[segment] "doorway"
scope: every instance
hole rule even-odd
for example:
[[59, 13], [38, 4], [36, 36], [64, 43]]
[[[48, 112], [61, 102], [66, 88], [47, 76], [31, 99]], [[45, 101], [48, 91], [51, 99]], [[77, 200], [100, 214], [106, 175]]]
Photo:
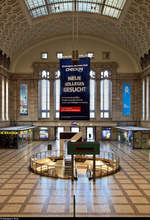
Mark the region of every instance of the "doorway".
[[94, 131], [94, 127], [87, 127], [87, 138], [86, 136], [87, 140], [88, 141], [94, 141], [95, 139]]
[[60, 133], [63, 132], [64, 132], [64, 127], [57, 127], [56, 130], [56, 140], [59, 140], [60, 138]]
[[71, 127], [71, 132], [78, 133], [79, 131], [79, 127]]

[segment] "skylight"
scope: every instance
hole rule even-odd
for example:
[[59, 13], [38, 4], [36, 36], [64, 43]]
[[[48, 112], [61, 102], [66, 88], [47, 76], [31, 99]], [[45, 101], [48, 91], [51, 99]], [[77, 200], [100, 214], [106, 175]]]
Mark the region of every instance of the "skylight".
[[75, 11], [93, 13], [98, 13], [102, 15], [112, 17], [116, 19], [119, 19], [121, 13], [126, 2], [126, 0], [24, 0], [27, 7], [30, 13], [30, 15], [34, 18], [38, 18], [36, 17], [48, 15], [54, 13], [60, 13], [64, 12]]

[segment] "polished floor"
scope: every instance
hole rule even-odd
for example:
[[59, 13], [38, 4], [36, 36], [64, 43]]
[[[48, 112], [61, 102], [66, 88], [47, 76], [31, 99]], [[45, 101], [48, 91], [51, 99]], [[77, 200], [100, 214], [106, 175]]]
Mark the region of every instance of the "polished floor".
[[[39, 176], [30, 172], [28, 168], [30, 156], [36, 152], [47, 150], [47, 142], [34, 142], [19, 150], [13, 149], [0, 149], [0, 218], [3, 217], [73, 217], [73, 202], [74, 194], [76, 203], [75, 210], [75, 216], [80, 217], [150, 217], [150, 152], [146, 150], [133, 150], [125, 144], [120, 144], [116, 142], [100, 142], [101, 150], [113, 152], [117, 154], [120, 158], [121, 170], [115, 174], [98, 179], [97, 178], [95, 184], [92, 179], [90, 182], [86, 176], [79, 176], [78, 181], [71, 182], [71, 180], [57, 179]], [[56, 142], [52, 143], [57, 147], [56, 146]]]

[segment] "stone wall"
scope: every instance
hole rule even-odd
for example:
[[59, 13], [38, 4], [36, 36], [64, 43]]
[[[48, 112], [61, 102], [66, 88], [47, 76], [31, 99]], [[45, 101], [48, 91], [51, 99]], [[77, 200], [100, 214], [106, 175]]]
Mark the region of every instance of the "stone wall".
[[[121, 73], [117, 72], [118, 65], [114, 62], [107, 63], [92, 63], [91, 68], [96, 74], [95, 78], [96, 84], [96, 110], [95, 112], [96, 116], [88, 121], [78, 121], [79, 127], [83, 135], [83, 139], [86, 139], [86, 127], [94, 127], [96, 139], [97, 141], [101, 140], [102, 127], [112, 127], [112, 140], [115, 140], [116, 136], [114, 127], [118, 125], [125, 125], [150, 127], [149, 121], [141, 121], [142, 107], [142, 78], [149, 74], [148, 70], [142, 73]], [[0, 119], [0, 127], [5, 127], [11, 125], [33, 125], [37, 126], [35, 133], [35, 139], [39, 141], [39, 131], [38, 127], [48, 127], [49, 131], [49, 139], [54, 141], [56, 133], [56, 127], [64, 127], [64, 131], [70, 131], [72, 121], [62, 121], [55, 117], [54, 100], [54, 90], [55, 72], [59, 69], [58, 63], [33, 63], [33, 73], [19, 74], [9, 73], [5, 70], [0, 69], [0, 81], [2, 77], [9, 78], [9, 120], [4, 120]], [[112, 118], [106, 119], [100, 118], [100, 72], [106, 69], [112, 72]], [[38, 78], [39, 72], [43, 69], [47, 69], [50, 73], [50, 118], [39, 118], [38, 111]], [[131, 116], [123, 116], [123, 91], [122, 87], [125, 82], [131, 84]], [[20, 84], [25, 82], [28, 86], [28, 115], [26, 116], [20, 115]], [[2, 93], [0, 93], [0, 115], [2, 115]], [[0, 82], [0, 91], [2, 91], [1, 84]]]
[[[141, 104], [140, 100], [141, 96], [141, 84], [140, 75], [137, 73], [129, 74], [125, 73], [123, 74], [117, 72], [118, 65], [114, 62], [110, 62], [108, 63], [92, 63], [91, 68], [96, 74], [95, 81], [96, 79], [96, 117], [87, 121], [78, 121], [80, 130], [83, 135], [83, 139], [86, 139], [86, 127], [91, 126], [95, 128], [96, 139], [97, 141], [101, 140], [102, 127], [113, 127], [117, 125], [136, 125], [140, 119], [141, 111]], [[61, 126], [65, 128], [64, 131], [70, 131], [72, 121], [61, 121], [55, 117], [54, 100], [54, 87], [55, 73], [59, 68], [58, 63], [37, 63], [33, 63], [33, 73], [23, 74], [11, 74], [10, 81], [11, 81], [10, 94], [11, 92], [10, 101], [10, 105], [12, 110], [10, 114], [11, 121], [14, 121], [16, 125], [29, 124], [35, 125], [39, 127], [49, 127], [49, 139], [54, 140], [55, 138], [56, 127]], [[106, 69], [112, 72], [112, 118], [108, 119], [104, 119], [100, 118], [100, 72], [106, 70]], [[39, 118], [38, 113], [38, 78], [40, 70], [46, 70], [50, 72], [50, 118]], [[131, 83], [131, 116], [123, 116], [122, 111], [123, 102], [122, 99], [122, 87], [123, 83]], [[20, 101], [20, 84], [25, 82], [28, 86], [28, 115], [24, 116], [20, 115], [19, 111]], [[39, 132], [38, 127], [35, 133], [35, 139], [39, 140]], [[112, 129], [112, 139], [115, 139], [115, 130]]]

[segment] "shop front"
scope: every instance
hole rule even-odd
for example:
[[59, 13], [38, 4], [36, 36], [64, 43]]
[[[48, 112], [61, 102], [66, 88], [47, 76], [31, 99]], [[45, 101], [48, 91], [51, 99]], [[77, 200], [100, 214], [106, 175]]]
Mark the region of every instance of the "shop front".
[[30, 143], [34, 140], [34, 130], [35, 126], [16, 126], [12, 127], [0, 128], [0, 148], [13, 148], [17, 149], [22, 147]]
[[122, 142], [120, 143], [125, 143], [132, 147], [134, 149], [150, 149], [150, 128], [139, 127], [133, 126], [123, 126], [121, 127], [116, 127], [117, 131], [117, 141]]

